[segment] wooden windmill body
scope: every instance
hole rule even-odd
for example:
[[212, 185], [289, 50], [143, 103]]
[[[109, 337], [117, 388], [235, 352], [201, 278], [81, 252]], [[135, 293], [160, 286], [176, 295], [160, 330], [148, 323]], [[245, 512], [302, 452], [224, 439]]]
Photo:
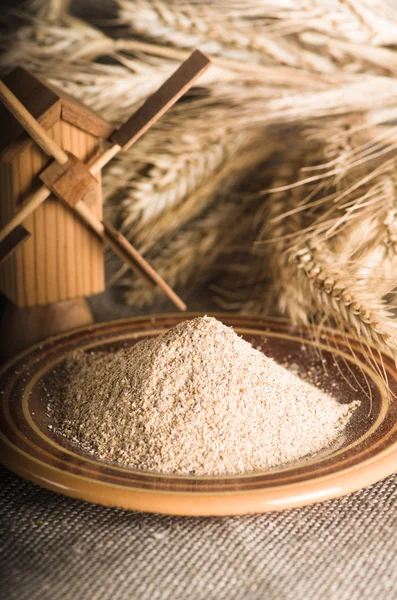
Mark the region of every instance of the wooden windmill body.
[[[35, 306], [98, 293], [104, 290], [104, 260], [101, 240], [91, 233], [67, 208], [52, 195], [23, 222], [24, 227], [31, 233], [31, 237], [10, 256], [0, 267], [0, 290], [15, 304], [20, 307]], [[61, 147], [86, 163], [98, 150], [101, 137], [107, 139], [113, 132], [113, 128], [102, 119], [74, 101], [55, 91], [21, 68], [17, 68], [3, 81], [46, 130], [48, 134]], [[53, 160], [45, 154], [4, 105], [0, 104], [0, 122], [4, 123], [0, 140], [0, 175], [1, 207], [0, 228], [12, 218], [27, 196], [32, 193], [40, 182], [38, 176]], [[83, 199], [96, 216], [102, 219], [102, 203], [100, 173], [94, 191]]]
[[[74, 298], [80, 298], [103, 291], [105, 286], [104, 273], [103, 242], [108, 245], [149, 285], [158, 285], [180, 310], [186, 308], [183, 302], [152, 268], [123, 235], [102, 219], [101, 169], [114, 155], [133, 144], [179, 98], [210, 65], [209, 58], [196, 50], [163, 85], [118, 130], [74, 100], [46, 84], [21, 68], [16, 69], [0, 82], [0, 121], [2, 125], [0, 140], [0, 291], [21, 310], [32, 310], [36, 307], [50, 307]], [[45, 337], [45, 329], [36, 326], [35, 340]], [[71, 322], [60, 329], [70, 328], [75, 324]], [[27, 343], [34, 340], [26, 334]]]

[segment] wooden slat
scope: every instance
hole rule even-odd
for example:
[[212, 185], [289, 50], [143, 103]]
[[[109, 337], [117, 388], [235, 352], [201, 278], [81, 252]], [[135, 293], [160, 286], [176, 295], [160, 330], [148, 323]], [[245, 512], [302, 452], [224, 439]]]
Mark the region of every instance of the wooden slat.
[[[9, 293], [9, 297], [16, 303], [17, 295], [17, 291], [16, 256], [14, 253], [10, 258], [4, 265], [5, 268], [8, 269], [7, 277], [8, 281], [7, 281]], [[8, 197], [8, 202], [10, 214], [11, 217], [13, 212], [14, 197], [15, 193], [14, 186], [14, 172], [15, 166], [11, 164], [4, 164], [7, 172], [7, 186], [6, 186]]]
[[[84, 287], [82, 269], [82, 260], [83, 256], [82, 252], [84, 247], [83, 237], [84, 239], [84, 226], [75, 217], [75, 244], [73, 252], [74, 255], [76, 287], [76, 294], [80, 296], [84, 295]], [[71, 134], [72, 153], [78, 146], [78, 131], [72, 126], [70, 126]]]
[[[61, 118], [61, 103], [55, 92], [47, 87], [35, 77], [21, 67], [17, 67], [8, 75], [3, 80], [9, 89], [13, 92], [35, 119], [47, 130], [56, 122]], [[17, 120], [11, 115], [6, 107], [0, 104], [0, 121], [2, 128], [0, 142], [0, 155], [3, 160], [10, 162], [15, 159], [17, 155], [33, 143], [31, 138]]]
[[[65, 273], [66, 286], [68, 298], [76, 297], [77, 293], [74, 252], [75, 244], [75, 230], [78, 224], [70, 211], [64, 210], [62, 211], [63, 217], [65, 241], [63, 256], [61, 257], [62, 263], [62, 267]], [[66, 152], [71, 152], [73, 146], [71, 136], [71, 125], [62, 122], [61, 126], [62, 138], [62, 146]], [[61, 209], [65, 209], [63, 205]]]
[[[86, 288], [90, 290], [90, 294], [102, 292], [105, 286], [104, 275], [104, 251], [102, 242], [90, 229], [86, 229], [86, 244], [88, 249], [85, 253], [85, 261], [84, 280]], [[97, 183], [94, 193], [89, 195], [84, 198], [84, 203], [99, 220], [102, 216], [102, 201], [100, 173], [95, 175]], [[81, 139], [81, 153], [80, 157], [86, 164], [95, 155], [98, 149], [98, 141], [95, 137], [83, 132], [79, 131], [79, 135]]]
[[[11, 194], [9, 188], [9, 171], [12, 167], [0, 161], [0, 185], [1, 197], [0, 226], [2, 226], [10, 220], [12, 214]], [[11, 267], [10, 263], [14, 261], [14, 256], [10, 256], [9, 259], [0, 266], [0, 290], [11, 299], [13, 294], [13, 286], [11, 280]]]
[[[23, 225], [32, 234], [32, 238], [27, 241], [21, 248], [19, 252], [21, 253], [23, 262], [25, 297], [25, 306], [37, 303], [36, 290], [36, 265], [34, 237], [35, 237], [34, 224], [34, 215], [32, 214], [24, 220]], [[30, 191], [32, 185], [33, 175], [32, 146], [18, 156], [18, 162], [21, 198], [25, 197]]]
[[[57, 267], [58, 263], [57, 250], [57, 214], [59, 201], [51, 195], [44, 203], [45, 213], [45, 261], [46, 265], [47, 303], [59, 301], [59, 292]], [[56, 123], [51, 130], [51, 136], [59, 139], [61, 123]]]
[[[94, 250], [93, 255], [93, 260], [96, 267], [93, 271], [95, 293], [99, 293], [105, 289], [105, 271], [104, 248], [103, 242], [98, 240], [93, 237], [92, 241]], [[102, 203], [102, 190], [101, 173], [95, 175], [98, 179], [97, 200], [96, 209], [94, 213], [100, 221], [102, 219], [103, 214]]]
[[[91, 264], [90, 250], [91, 240], [94, 236], [92, 232], [85, 227], [82, 231], [81, 240], [82, 238], [81, 257], [82, 279], [82, 295], [89, 295], [91, 292], [90, 277], [90, 273], [94, 265]], [[75, 155], [82, 159], [86, 158], [85, 138], [88, 134], [76, 128], [74, 128], [76, 132], [77, 144], [78, 144], [75, 150]], [[93, 200], [95, 200], [95, 186], [90, 194], [91, 198], [91, 205]]]
[[0, 265], [11, 256], [31, 235], [31, 233], [25, 229], [22, 225], [18, 225], [0, 244]]
[[34, 140], [36, 144], [40, 146], [46, 154], [53, 157], [58, 163], [63, 164], [68, 163], [68, 157], [62, 149], [56, 144], [53, 141], [46, 131], [25, 107], [16, 96], [6, 85], [3, 81], [0, 81], [0, 101], [17, 120]]
[[125, 149], [129, 147], [142, 135], [186, 92], [211, 64], [211, 60], [197, 49], [190, 56], [166, 81], [152, 96], [147, 99], [144, 103], [130, 118], [120, 129], [111, 136], [111, 140], [116, 144]]
[[[103, 222], [107, 241], [114, 249], [140, 276], [149, 280], [152, 285], [157, 285], [171, 300], [180, 310], [185, 311], [186, 305], [165, 281], [135, 249], [122, 234], [104, 221]], [[123, 250], [125, 253], [123, 258]]]
[[[96, 287], [95, 279], [97, 270], [101, 270], [101, 266], [103, 262], [103, 248], [101, 243], [99, 262], [98, 261], [98, 254], [96, 251], [99, 241], [95, 235], [92, 235], [92, 232], [87, 231], [88, 235], [87, 244], [88, 249], [87, 254], [87, 262], [88, 266], [87, 273], [87, 284], [92, 293], [95, 293]], [[82, 145], [82, 156], [86, 164], [95, 151], [98, 146], [97, 140], [92, 136], [85, 133], [81, 133], [82, 137], [81, 143]], [[97, 214], [98, 210], [97, 205], [99, 200], [100, 204], [102, 199], [98, 199], [98, 182], [93, 194], [86, 197], [84, 201], [86, 202], [93, 214]]]
[[[54, 241], [55, 246], [53, 250], [56, 260], [56, 271], [55, 276], [57, 284], [57, 297], [59, 301], [67, 298], [67, 276], [65, 266], [65, 260], [64, 256], [65, 252], [65, 236], [64, 232], [65, 226], [65, 220], [66, 212], [64, 206], [59, 202], [55, 201], [53, 204], [56, 226], [56, 237]], [[53, 129], [53, 140], [58, 146], [63, 148], [62, 133], [64, 123], [60, 122]], [[52, 161], [49, 166], [54, 163]], [[44, 173], [49, 168], [48, 166]], [[53, 200], [56, 199], [52, 196]]]
[[[18, 251], [14, 254], [15, 260], [15, 295], [13, 300], [17, 305], [22, 307], [26, 305], [25, 290], [24, 282], [23, 261], [22, 253]], [[16, 208], [21, 203], [22, 199], [20, 191], [21, 187], [20, 183], [18, 157], [13, 164], [12, 177], [12, 187], [13, 201]]]
[[[89, 171], [86, 165], [76, 156], [70, 154], [67, 164], [60, 164], [54, 161], [40, 174], [40, 178], [47, 187], [60, 199], [68, 203], [73, 205], [78, 201], [86, 197], [87, 193], [95, 195], [95, 188], [98, 182]], [[76, 129], [76, 145], [74, 149], [74, 155], [82, 154], [79, 145], [80, 136], [84, 136], [87, 134]]]
[[[76, 229], [80, 226], [73, 214], [65, 209], [65, 234], [66, 238], [65, 249], [65, 259], [64, 266], [67, 278], [68, 298], [75, 297], [78, 295], [75, 267]], [[71, 152], [73, 147], [72, 138], [72, 127], [66, 123], [62, 123], [62, 141], [64, 150]]]
[[[94, 289], [94, 281], [93, 283], [95, 269], [93, 255], [93, 248], [96, 236], [89, 232], [88, 231], [87, 248], [87, 260], [88, 266], [86, 278], [87, 277], [86, 284], [90, 290]], [[82, 160], [87, 162], [90, 155], [89, 147], [91, 138], [88, 134], [81, 132], [80, 133], [82, 137], [81, 142]], [[95, 188], [93, 197], [89, 196], [89, 201], [84, 200], [89, 204], [90, 210], [94, 211], [97, 197], [96, 190]]]
[[84, 106], [77, 100], [68, 96], [64, 92], [60, 92], [62, 108], [61, 109], [61, 114], [62, 120], [70, 124], [91, 135], [107, 139], [114, 133], [115, 129], [114, 127], [96, 114], [90, 109]]
[[[6, 192], [7, 178], [6, 165], [0, 161], [0, 189], [2, 197], [0, 201], [2, 209], [0, 212], [0, 228], [10, 219], [9, 206], [8, 198]], [[8, 271], [7, 264], [3, 264], [0, 268], [0, 291], [4, 292], [9, 289], [9, 284], [7, 280]]]
[[[47, 268], [45, 256], [46, 241], [45, 236], [45, 213], [46, 209], [44, 204], [38, 207], [34, 212], [35, 231], [34, 242], [36, 262], [36, 291], [38, 304], [45, 304], [47, 300]], [[41, 149], [36, 146], [31, 146], [32, 155], [33, 171], [36, 175], [44, 168], [49, 159], [44, 154]]]

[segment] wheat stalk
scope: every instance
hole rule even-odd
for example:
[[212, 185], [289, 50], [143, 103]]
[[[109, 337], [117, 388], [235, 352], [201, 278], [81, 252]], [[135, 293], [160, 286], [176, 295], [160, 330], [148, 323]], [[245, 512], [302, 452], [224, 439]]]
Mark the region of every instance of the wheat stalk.
[[[241, 293], [238, 295], [228, 288], [226, 294], [241, 312], [263, 315], [273, 312], [275, 306], [283, 314], [293, 310], [295, 322], [307, 322], [307, 302], [294, 285], [294, 279], [290, 274], [291, 267], [287, 252], [291, 244], [290, 236], [301, 232], [304, 222], [302, 211], [293, 212], [301, 199], [302, 188], [295, 188], [287, 192], [283, 190], [284, 185], [297, 177], [302, 163], [306, 165], [310, 161], [309, 156], [318, 156], [311, 145], [307, 143], [303, 146], [295, 140], [288, 149], [281, 152], [272, 159], [276, 168], [270, 187], [281, 188], [280, 192], [270, 193], [263, 197], [256, 210], [255, 220], [256, 238], [258, 242], [266, 240], [270, 243], [247, 246], [246, 252], [251, 254], [252, 259], [246, 262], [246, 267], [242, 271]], [[286, 211], [293, 213], [284, 218]], [[251, 281], [251, 285], [243, 285], [246, 281]], [[233, 279], [230, 284], [234, 287]], [[227, 288], [227, 281], [223, 285]]]
[[295, 254], [297, 283], [309, 294], [317, 309], [329, 319], [336, 323], [340, 330], [346, 330], [360, 340], [364, 341], [382, 351], [395, 355], [397, 348], [396, 336], [397, 332], [397, 325], [379, 298], [368, 290], [359, 289], [343, 274], [337, 271], [333, 265], [334, 257], [320, 244], [321, 250], [305, 247]]
[[[323, 324], [327, 322], [337, 326], [340, 331], [346, 331], [361, 341], [394, 355], [397, 348], [396, 325], [383, 299], [397, 283], [397, 259], [387, 256], [390, 249], [386, 225], [394, 227], [390, 214], [395, 208], [396, 189], [394, 180], [395, 164], [392, 159], [389, 164], [379, 163], [377, 146], [373, 142], [367, 145], [361, 136], [352, 136], [347, 128], [341, 129], [351, 145], [335, 147], [335, 138], [340, 144], [344, 136], [326, 137], [326, 128], [320, 132], [326, 139], [320, 141], [320, 136], [311, 134], [308, 139], [324, 145], [323, 153], [329, 160], [325, 168], [335, 167], [335, 158], [343, 163], [343, 168], [335, 173], [325, 189], [322, 177], [293, 186], [275, 182], [276, 193], [271, 195], [274, 227], [269, 224], [262, 234], [270, 242], [276, 294], [280, 311], [297, 323], [303, 323], [316, 316]], [[265, 311], [268, 303], [264, 300], [245, 303], [245, 310]], [[373, 169], [363, 177], [362, 162], [356, 159], [367, 153]], [[304, 176], [313, 171], [317, 172], [318, 166], [309, 165], [304, 168]], [[290, 236], [294, 221], [298, 217], [295, 236]], [[333, 123], [336, 133], [339, 128]], [[292, 164], [297, 164], [296, 157]]]
[[[116, 197], [117, 203], [117, 211], [124, 232], [129, 235], [133, 235], [136, 240], [146, 235], [145, 231], [151, 229], [162, 214], [177, 207], [206, 181], [210, 180], [226, 162], [233, 161], [235, 154], [243, 151], [253, 140], [252, 132], [236, 134], [212, 124], [208, 131], [195, 131], [194, 127], [187, 130], [176, 121], [175, 128], [170, 128], [171, 136], [165, 137], [163, 127], [159, 129], [154, 128], [146, 138], [143, 146], [137, 144], [130, 152], [123, 155], [109, 167], [104, 176], [105, 197], [108, 205], [112, 205], [112, 193], [121, 187], [124, 191], [122, 200]], [[207, 113], [208, 123], [211, 124], [211, 115]], [[150, 155], [150, 167], [147, 161]], [[143, 174], [138, 173], [141, 167]], [[129, 170], [129, 165], [135, 166]]]
[[[335, 71], [337, 63], [347, 69], [352, 64], [357, 64], [357, 54], [353, 50], [365, 44], [377, 45], [394, 43], [396, 18], [393, 12], [385, 9], [383, 3], [347, 2], [336, 0], [323, 7], [317, 2], [296, 2], [293, 7], [288, 3], [268, 3], [265, 11], [260, 2], [231, 3], [202, 1], [191, 4], [176, 0], [151, 2], [147, 0], [117, 0], [120, 20], [129, 25], [132, 31], [148, 38], [182, 48], [197, 46], [215, 55], [237, 58], [242, 61], [248, 62], [279, 64], [308, 69], [323, 73]], [[327, 44], [328, 40], [349, 43], [349, 47]], [[371, 54], [361, 55], [359, 59], [372, 62]], [[353, 54], [355, 61], [348, 62], [348, 57]]]
[[232, 189], [250, 167], [263, 161], [264, 157], [272, 152], [272, 146], [253, 148], [250, 152], [246, 152], [231, 162], [226, 161], [210, 179], [205, 181], [179, 205], [171, 211], [167, 211], [148, 227], [134, 237], [135, 242], [143, 252], [147, 252], [151, 247], [170, 236], [189, 222], [197, 217], [205, 211], [207, 207], [222, 197], [226, 198]]
[[[5, 72], [20, 64], [84, 103], [98, 112], [105, 118], [117, 124], [128, 118], [133, 110], [149, 95], [155, 91], [176, 68], [177, 61], [162, 58], [145, 60], [144, 55], [125, 57], [118, 47], [118, 42], [88, 23], [72, 16], [65, 11], [66, 7], [55, 3], [47, 15], [48, 3], [43, 0], [31, 3], [31, 12], [15, 12], [20, 21], [20, 27], [0, 36], [0, 46], [5, 50], [0, 58], [0, 69]], [[201, 81], [210, 82], [215, 78], [220, 81], [226, 73], [212, 70], [205, 74]]]

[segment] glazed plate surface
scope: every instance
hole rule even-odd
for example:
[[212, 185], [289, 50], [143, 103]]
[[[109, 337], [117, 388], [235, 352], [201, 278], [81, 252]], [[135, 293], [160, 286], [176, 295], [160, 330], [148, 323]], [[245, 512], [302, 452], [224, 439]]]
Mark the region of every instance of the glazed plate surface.
[[67, 353], [75, 349], [110, 351], [162, 333], [179, 322], [200, 315], [196, 314], [168, 315], [124, 320], [95, 325], [54, 338], [30, 349], [5, 366], [0, 375], [1, 404], [0, 425], [0, 457], [3, 464], [20, 475], [40, 485], [60, 493], [92, 502], [129, 509], [181, 515], [233, 515], [287, 509], [330, 499], [352, 492], [376, 482], [397, 470], [397, 401], [392, 398], [397, 392], [397, 373], [393, 361], [385, 357], [374, 366], [363, 350], [351, 340], [346, 341], [331, 331], [322, 334], [305, 328], [295, 329], [285, 320], [263, 319], [216, 313], [212, 315], [234, 328], [237, 333], [282, 364], [287, 363], [304, 377], [313, 372], [321, 388], [330, 393], [340, 402], [361, 401], [345, 431], [331, 447], [315, 455], [276, 469], [236, 476], [222, 477], [171, 476], [134, 470], [97, 460], [66, 440], [54, 431], [52, 422], [46, 411], [51, 379]]

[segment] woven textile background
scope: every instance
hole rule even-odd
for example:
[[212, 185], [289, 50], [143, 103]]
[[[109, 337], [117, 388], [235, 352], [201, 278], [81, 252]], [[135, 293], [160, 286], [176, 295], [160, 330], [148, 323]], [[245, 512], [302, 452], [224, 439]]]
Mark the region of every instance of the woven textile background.
[[101, 599], [156, 600], [395, 600], [397, 596], [397, 475], [366, 490], [341, 499], [302, 509], [264, 515], [233, 518], [182, 518], [136, 513], [93, 505], [60, 496], [23, 481], [6, 470], [1, 470], [0, 529], [1, 549], [0, 564], [1, 598], [5, 600]]

